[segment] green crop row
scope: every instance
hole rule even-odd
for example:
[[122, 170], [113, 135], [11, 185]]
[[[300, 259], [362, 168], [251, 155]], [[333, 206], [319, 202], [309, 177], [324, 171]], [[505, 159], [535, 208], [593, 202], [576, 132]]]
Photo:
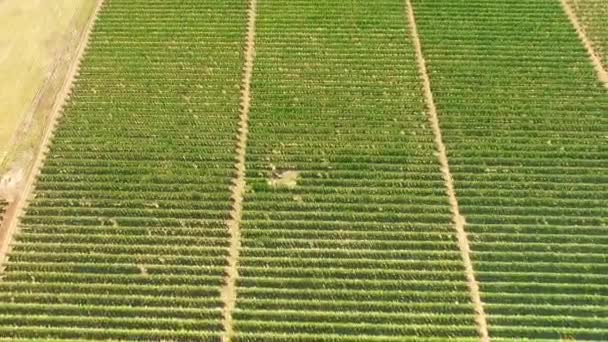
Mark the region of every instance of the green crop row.
[[[409, 38], [404, 1], [393, 0], [340, 2], [342, 1], [290, 1], [258, 2], [256, 47], [246, 164], [248, 190], [244, 198], [237, 302], [234, 314], [236, 341], [399, 341], [465, 337], [473, 338], [477, 335], [461, 258], [451, 224], [451, 215], [439, 166], [434, 152], [433, 135], [427, 123], [412, 43]], [[297, 174], [292, 185], [273, 184], [285, 170]]]
[[477, 0], [413, 0], [421, 39], [460, 206], [461, 212], [466, 218], [475, 269], [487, 315], [490, 336], [498, 340], [608, 340], [607, 320], [602, 312], [606, 305], [606, 282], [608, 241], [603, 234], [608, 213], [605, 209], [607, 164], [604, 140], [608, 131], [604, 115], [608, 106], [608, 96], [597, 80], [594, 70], [576, 33], [558, 1], [544, 0], [504, 1]]
[[230, 186], [234, 172], [236, 136], [238, 131], [247, 3], [243, 0], [180, 1], [136, 0], [111, 0], [104, 3], [68, 101], [64, 109], [34, 191], [12, 245], [0, 285], [0, 340], [31, 340], [220, 341], [222, 326], [222, 301], [220, 294], [226, 270], [229, 241], [226, 221], [230, 216]]

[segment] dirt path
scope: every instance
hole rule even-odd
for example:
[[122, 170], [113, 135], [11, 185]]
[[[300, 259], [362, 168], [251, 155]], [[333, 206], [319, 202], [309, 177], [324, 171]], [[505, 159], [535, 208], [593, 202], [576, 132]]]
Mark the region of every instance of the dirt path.
[[0, 223], [0, 276], [4, 270], [4, 261], [6, 254], [6, 250], [8, 247], [8, 243], [10, 240], [10, 231], [9, 227], [13, 221], [8, 217], [14, 217], [16, 213], [17, 205], [20, 199], [16, 199], [11, 203], [7, 204]]
[[574, 27], [583, 45], [586, 49], [589, 56], [598, 76], [598, 79], [603, 83], [606, 88], [608, 88], [608, 71], [604, 69], [600, 55], [596, 52], [592, 44], [591, 40], [587, 37], [586, 33], [577, 16], [569, 0], [561, 0], [561, 4], [564, 11], [568, 17], [570, 21]]
[[[5, 214], [1, 227], [0, 236], [0, 264], [3, 265], [10, 248], [10, 242], [17, 228], [18, 223], [18, 219], [22, 214], [33, 189], [33, 186], [38, 176], [44, 161], [45, 153], [48, 149], [58, 119], [62, 113], [62, 109], [68, 98], [74, 81], [78, 73], [85, 49], [89, 42], [92, 30], [103, 4], [103, 0], [98, 0], [95, 10], [82, 34], [73, 62], [68, 71], [61, 89], [56, 98], [50, 116], [49, 124], [46, 128], [34, 161], [25, 181], [25, 184], [19, 194], [16, 195], [14, 200]], [[0, 266], [0, 273], [4, 270]]]
[[238, 261], [241, 242], [240, 226], [242, 217], [243, 198], [246, 184], [245, 177], [245, 158], [248, 135], [249, 121], [249, 114], [251, 106], [251, 84], [255, 54], [255, 35], [257, 0], [250, 0], [249, 5], [244, 69], [242, 81], [241, 106], [239, 121], [238, 135], [236, 147], [236, 175], [231, 188], [231, 199], [233, 206], [230, 215], [231, 219], [227, 223], [230, 235], [230, 243], [228, 263], [226, 270], [225, 283], [222, 289], [221, 296], [224, 303], [223, 314], [223, 324], [225, 333], [222, 339], [225, 342], [231, 341], [234, 334], [233, 326], [232, 313], [235, 307], [237, 294], [236, 289], [236, 281], [238, 277]]
[[443, 140], [436, 107], [431, 89], [430, 81], [419, 37], [413, 8], [410, 0], [406, 0], [407, 10], [407, 14], [410, 25], [412, 39], [414, 44], [419, 72], [423, 82], [424, 94], [426, 104], [429, 117], [429, 121], [434, 135], [434, 140], [437, 151], [443, 177], [453, 217], [452, 219], [457, 236], [458, 244], [464, 264], [467, 281], [470, 293], [470, 297], [475, 309], [475, 318], [477, 325], [477, 329], [482, 342], [486, 342], [490, 341], [487, 327], [487, 323], [483, 305], [481, 301], [480, 293], [478, 284], [476, 280], [470, 255], [470, 248], [468, 238], [465, 229], [465, 218], [460, 214], [459, 207], [454, 188], [453, 179], [449, 167], [446, 147]]

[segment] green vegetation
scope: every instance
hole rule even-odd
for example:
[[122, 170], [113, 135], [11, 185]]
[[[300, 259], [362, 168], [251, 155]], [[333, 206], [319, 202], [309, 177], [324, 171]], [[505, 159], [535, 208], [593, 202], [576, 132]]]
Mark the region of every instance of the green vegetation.
[[245, 35], [246, 1], [211, 1], [108, 0], [97, 23], [73, 92], [55, 136], [32, 201], [24, 218], [0, 286], [0, 337], [16, 339], [81, 339], [217, 341], [222, 329], [220, 321], [222, 305], [219, 295], [226, 264], [228, 237], [224, 223], [230, 209], [230, 184], [235, 157], [233, 151], [238, 121], [243, 42]]
[[599, 83], [583, 47], [557, 0], [491, 1], [451, 0], [415, 0], [415, 7], [423, 47], [428, 65], [457, 193], [472, 244], [474, 265], [486, 307], [491, 337], [519, 341], [526, 339], [547, 339], [608, 340], [608, 319], [605, 313], [607, 302], [608, 241], [605, 237], [608, 214], [608, 160], [607, 127], [608, 95]]
[[[329, 342], [480, 341], [471, 294], [428, 117], [404, 0], [259, 0], [256, 12], [255, 51], [245, 164], [246, 181], [241, 222], [237, 222], [239, 240], [238, 260], [228, 231], [236, 169], [242, 91], [249, 3], [245, 0], [112, 0], [105, 3], [73, 91], [18, 232], [0, 283], [0, 341], [220, 341], [228, 331], [233, 342]], [[465, 216], [471, 254], [492, 341], [608, 340], [608, 120], [608, 98], [570, 22], [557, 0], [412, 0], [461, 213]], [[236, 305], [226, 295], [236, 266]]]
[[608, 1], [602, 0], [571, 0], [574, 5], [575, 10], [583, 25], [587, 34], [592, 41], [594, 47], [599, 54], [603, 62], [604, 68], [608, 69], [608, 26], [607, 22], [608, 14]]
[[[259, 2], [256, 38], [256, 57], [252, 89], [254, 101], [250, 117], [250, 133], [247, 151], [247, 182], [250, 189], [245, 196], [237, 303], [234, 315], [237, 341], [393, 341], [455, 338], [474, 339], [477, 335], [462, 263], [451, 224], [451, 214], [424, 109], [421, 87], [405, 15], [404, 2], [399, 0], [365, 1], [285, 1]], [[292, 187], [277, 187], [268, 182], [290, 171], [299, 175]]]

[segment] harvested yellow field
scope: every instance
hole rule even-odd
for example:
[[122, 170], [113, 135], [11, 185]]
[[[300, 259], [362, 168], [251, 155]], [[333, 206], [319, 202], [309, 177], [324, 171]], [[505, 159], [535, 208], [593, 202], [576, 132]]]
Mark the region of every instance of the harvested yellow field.
[[25, 167], [30, 160], [41, 136], [51, 108], [71, 62], [83, 28], [93, 10], [94, 2], [89, 0], [58, 0], [54, 1], [34, 0], [6, 0], [0, 2], [0, 85], [0, 173], [6, 172], [14, 162], [18, 161], [16, 168]]

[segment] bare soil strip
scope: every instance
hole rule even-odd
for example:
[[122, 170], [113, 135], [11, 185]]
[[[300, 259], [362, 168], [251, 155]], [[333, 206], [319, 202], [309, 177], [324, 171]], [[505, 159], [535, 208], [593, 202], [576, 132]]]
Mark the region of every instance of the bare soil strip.
[[19, 198], [15, 198], [11, 203], [6, 204], [5, 210], [2, 216], [0, 224], [0, 276], [4, 270], [4, 266], [3, 266], [11, 236], [12, 230], [10, 226], [15, 221], [16, 211]]
[[240, 226], [242, 217], [243, 199], [246, 184], [245, 175], [245, 160], [249, 123], [249, 114], [251, 106], [251, 85], [255, 55], [255, 33], [257, 1], [251, 0], [249, 2], [245, 58], [241, 88], [241, 107], [239, 121], [238, 135], [236, 147], [236, 161], [235, 168], [236, 172], [231, 189], [231, 200], [233, 204], [227, 224], [230, 236], [230, 246], [224, 286], [222, 288], [221, 296], [224, 303], [223, 314], [223, 325], [225, 330], [222, 340], [226, 342], [231, 341], [234, 334], [233, 326], [232, 313], [235, 307], [237, 298], [236, 283], [238, 276], [238, 261], [241, 242]]
[[574, 9], [569, 0], [561, 0], [561, 4], [563, 9], [576, 31], [584, 47], [585, 47], [598, 76], [598, 79], [603, 83], [606, 88], [608, 88], [608, 71], [604, 69], [601, 58], [600, 54], [596, 52], [593, 46], [591, 40], [587, 36], [585, 31], [578, 18]]
[[4, 270], [4, 263], [7, 255], [10, 249], [10, 242], [17, 228], [18, 223], [18, 219], [23, 213], [33, 189], [33, 185], [38, 177], [44, 162], [45, 156], [62, 110], [70, 95], [74, 81], [78, 74], [81, 62], [91, 37], [91, 33], [102, 7], [104, 0], [97, 0], [97, 4], [95, 10], [82, 34], [74, 59], [67, 73], [62, 86], [55, 100], [50, 116], [49, 124], [45, 129], [43, 136], [34, 161], [26, 179], [25, 184], [20, 194], [17, 195], [5, 214], [0, 230], [0, 275]]
[[414, 44], [419, 72], [423, 82], [424, 94], [426, 104], [430, 123], [434, 136], [435, 145], [438, 153], [438, 158], [441, 166], [441, 170], [450, 204], [453, 217], [452, 219], [457, 235], [458, 244], [463, 261], [471, 299], [475, 310], [475, 318], [477, 325], [477, 329], [482, 342], [490, 341], [487, 327], [487, 323], [483, 305], [481, 301], [479, 287], [475, 277], [472, 263], [470, 257], [470, 248], [468, 238], [465, 229], [465, 218], [460, 214], [459, 207], [454, 188], [453, 179], [449, 167], [446, 147], [443, 140], [436, 108], [431, 89], [430, 79], [428, 75], [427, 69], [417, 29], [414, 11], [410, 0], [406, 0], [408, 19], [410, 23], [411, 34]]

